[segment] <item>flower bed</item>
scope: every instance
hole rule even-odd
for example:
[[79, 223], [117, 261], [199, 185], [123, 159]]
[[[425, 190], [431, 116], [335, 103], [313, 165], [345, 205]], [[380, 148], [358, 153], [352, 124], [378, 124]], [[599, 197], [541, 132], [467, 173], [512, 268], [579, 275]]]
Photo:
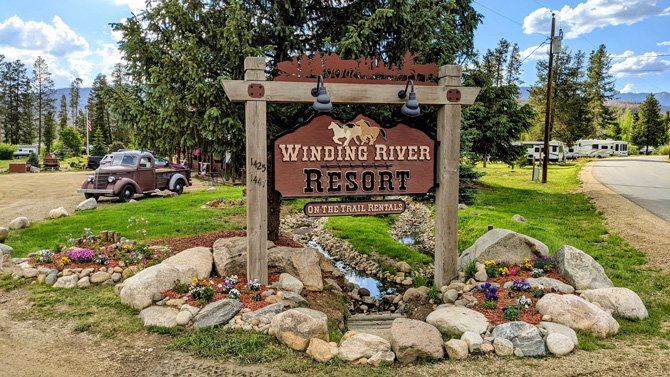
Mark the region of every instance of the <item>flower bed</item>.
[[228, 199], [220, 198], [208, 202], [200, 207], [203, 208], [230, 208], [244, 206], [246, 205], [246, 199]]
[[110, 245], [100, 245], [96, 244], [88, 248], [82, 248], [72, 247], [62, 251], [55, 252], [47, 250], [39, 252], [32, 262], [37, 267], [42, 267], [59, 270], [80, 268], [85, 269], [92, 268], [96, 271], [103, 267], [109, 268], [120, 267], [128, 267], [134, 265], [147, 265], [164, 258], [168, 255], [167, 250], [157, 250], [142, 244], [128, 244], [118, 247], [114, 244]]
[[[190, 283], [189, 292], [179, 292], [175, 291], [178, 286], [162, 293], [164, 296], [175, 299], [182, 299], [185, 304], [196, 307], [203, 307], [210, 303], [229, 298], [235, 298], [234, 292], [224, 293], [223, 291], [226, 287], [236, 289], [239, 293], [239, 298], [237, 298], [243, 305], [243, 307], [255, 311], [271, 304], [265, 301], [266, 297], [262, 293], [272, 288], [268, 286], [259, 285], [255, 291], [248, 287], [249, 282], [246, 279], [246, 274], [236, 274], [237, 282], [231, 285], [226, 286], [226, 280], [230, 281], [230, 277], [223, 278], [221, 277], [212, 277], [199, 282], [196, 278], [191, 285]], [[201, 299], [195, 299], [192, 292], [200, 287], [204, 288], [211, 287], [215, 292], [212, 300], [205, 302]], [[268, 274], [268, 280], [269, 284], [276, 283], [279, 279], [279, 273]], [[254, 300], [255, 295], [259, 295], [261, 300]]]

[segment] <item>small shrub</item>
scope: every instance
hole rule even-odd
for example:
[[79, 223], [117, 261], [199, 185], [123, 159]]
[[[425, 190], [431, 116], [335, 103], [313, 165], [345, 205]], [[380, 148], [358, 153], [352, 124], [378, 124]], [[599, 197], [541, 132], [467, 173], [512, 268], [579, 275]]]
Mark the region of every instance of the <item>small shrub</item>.
[[497, 309], [498, 305], [498, 301], [492, 300], [490, 301], [486, 301], [480, 304], [479, 307], [479, 308], [486, 309]]
[[77, 263], [88, 263], [92, 262], [95, 256], [95, 252], [90, 249], [76, 249], [66, 253], [69, 258], [70, 258], [72, 262]]
[[29, 158], [28, 156], [27, 163], [31, 165], [31, 166], [38, 167], [40, 166], [39, 161], [39, 157], [37, 154], [32, 151], [30, 151]]
[[531, 276], [534, 278], [538, 278], [542, 276], [544, 272], [544, 270], [540, 268], [534, 268], [532, 272], [531, 271]]
[[544, 256], [540, 258], [539, 259], [536, 255], [531, 261], [536, 269], [540, 269], [544, 272], [548, 272], [553, 270], [554, 268], [554, 263], [553, 259], [549, 256]]
[[656, 155], [667, 156], [669, 153], [669, 146], [667, 145], [661, 145], [663, 146], [659, 146], [655, 153]]
[[440, 296], [441, 292], [433, 285], [429, 290], [428, 293], [428, 297], [433, 300], [433, 302], [437, 303], [441, 302], [441, 298]]
[[477, 273], [476, 260], [472, 259], [466, 266], [464, 271], [465, 275], [465, 280], [467, 281], [472, 278], [474, 278], [475, 274]]
[[4, 143], [0, 143], [0, 160], [12, 160], [14, 157], [14, 152], [18, 149], [16, 146], [9, 144]]
[[512, 285], [511, 290], [521, 292], [530, 292], [532, 288], [530, 284], [525, 280], [517, 281], [519, 280], [514, 280]]
[[521, 296], [521, 297], [516, 300], [518, 307], [521, 310], [525, 309], [531, 306], [532, 304], [532, 300], [524, 295]]
[[184, 294], [188, 293], [189, 289], [190, 289], [190, 285], [186, 283], [177, 283], [173, 288], [172, 290], [177, 293]]
[[485, 261], [485, 265], [488, 278], [489, 277], [498, 277], [499, 275], [499, 270], [495, 262], [496, 261], [490, 260], [492, 261]]
[[255, 294], [252, 296], [252, 300], [258, 302], [263, 300], [263, 298], [261, 294]]
[[503, 308], [502, 309], [503, 315], [502, 313], [503, 318], [504, 318], [511, 321], [517, 321], [520, 313], [518, 309], [512, 305], [511, 304], [507, 306], [509, 307]]
[[528, 258], [526, 257], [523, 262], [520, 266], [521, 269], [527, 271], [532, 271], [534, 267], [534, 265], [532, 261]]

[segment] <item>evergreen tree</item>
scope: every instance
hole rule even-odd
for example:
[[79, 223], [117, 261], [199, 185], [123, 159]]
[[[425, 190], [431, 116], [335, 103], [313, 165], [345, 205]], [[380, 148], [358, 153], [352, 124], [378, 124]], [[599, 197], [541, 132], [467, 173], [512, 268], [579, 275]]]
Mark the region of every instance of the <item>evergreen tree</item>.
[[630, 109], [626, 108], [619, 120], [620, 127], [621, 131], [621, 139], [630, 143], [631, 139], [630, 134], [631, 136], [632, 127], [634, 123], [633, 119], [633, 115]]
[[105, 143], [111, 143], [112, 139], [112, 134], [110, 121], [110, 117], [107, 104], [107, 92], [109, 89], [105, 75], [99, 74], [95, 79], [90, 93], [88, 99], [89, 116], [91, 120], [92, 127], [92, 131], [95, 132], [99, 129], [103, 132]]
[[56, 136], [56, 122], [54, 116], [53, 111], [48, 111], [45, 116], [44, 123], [43, 139], [45, 146], [46, 150], [46, 154], [52, 153], [52, 149]]
[[69, 107], [70, 105], [71, 121], [74, 128], [77, 123], [77, 118], [79, 109], [80, 99], [80, 91], [83, 82], [81, 78], [76, 78], [71, 84], [69, 93], [70, 97], [70, 102]]
[[605, 101], [613, 98], [615, 93], [615, 81], [613, 75], [609, 73], [612, 59], [607, 52], [604, 44], [601, 44], [597, 50], [591, 52], [587, 74], [586, 88], [586, 92], [588, 103], [588, 107], [592, 114], [592, 137], [599, 137], [612, 125], [613, 121], [612, 115], [605, 106]]
[[64, 93], [61, 97], [60, 102], [60, 109], [58, 113], [58, 120], [59, 130], [61, 130], [67, 127], [68, 118], [68, 114], [67, 99], [65, 94]]
[[32, 113], [31, 109], [32, 99], [30, 95], [30, 81], [26, 73], [26, 66], [19, 60], [5, 63], [2, 77], [4, 113], [3, 121], [4, 137], [7, 142], [13, 144], [32, 143]]
[[103, 133], [101, 128], [97, 128], [95, 131], [95, 134], [91, 148], [91, 156], [104, 156], [109, 151], [103, 137]]
[[5, 78], [6, 65], [4, 62], [5, 56], [0, 53], [0, 143], [4, 143], [4, 132], [3, 128], [4, 120], [6, 109], [6, 102], [7, 98], [5, 88], [5, 81], [4, 76]]
[[46, 114], [54, 110], [54, 106], [55, 98], [53, 98], [55, 93], [54, 84], [46, 62], [41, 56], [38, 56], [33, 66], [33, 81], [32, 79], [33, 89], [34, 107], [36, 112], [37, 122], [38, 156], [41, 151], [43, 121]]
[[634, 125], [631, 134], [631, 142], [639, 147], [657, 147], [665, 140], [664, 127], [660, 113], [660, 104], [653, 94], [649, 94], [644, 101], [637, 113], [639, 117], [638, 121]]

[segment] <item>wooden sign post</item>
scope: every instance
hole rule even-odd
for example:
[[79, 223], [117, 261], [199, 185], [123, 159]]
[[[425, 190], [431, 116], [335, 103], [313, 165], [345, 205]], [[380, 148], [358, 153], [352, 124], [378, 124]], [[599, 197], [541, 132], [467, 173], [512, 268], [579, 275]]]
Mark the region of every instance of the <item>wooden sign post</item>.
[[[266, 81], [265, 70], [265, 59], [261, 57], [247, 57], [245, 61], [245, 80], [222, 80], [222, 85], [231, 102], [245, 102], [246, 115], [247, 189], [247, 279], [257, 279], [266, 286], [268, 277], [266, 244], [267, 234], [267, 158], [266, 103], [313, 103], [315, 98], [311, 94], [311, 90], [316, 87], [316, 79], [309, 83], [304, 77], [295, 81]], [[416, 98], [421, 106], [434, 105], [439, 106], [438, 114], [437, 137], [439, 144], [436, 155], [437, 164], [436, 179], [436, 215], [435, 282], [438, 287], [444, 285], [457, 276], [458, 240], [458, 197], [459, 181], [461, 105], [473, 105], [480, 88], [460, 87], [461, 67], [455, 64], [439, 67], [439, 84], [424, 83], [415, 87]], [[407, 100], [398, 98], [398, 92], [405, 89], [405, 82], [383, 80], [383, 85], [349, 79], [345, 82], [331, 82], [324, 78], [327, 92], [333, 104], [403, 105]]]

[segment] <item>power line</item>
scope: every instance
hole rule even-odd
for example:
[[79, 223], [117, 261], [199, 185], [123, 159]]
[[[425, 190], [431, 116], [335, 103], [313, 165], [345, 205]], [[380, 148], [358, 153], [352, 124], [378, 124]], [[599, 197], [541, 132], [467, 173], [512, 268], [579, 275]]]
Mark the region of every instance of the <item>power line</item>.
[[473, 3], [477, 4], [500, 16], [518, 25], [523, 27], [523, 24], [520, 23], [498, 12], [476, 1], [473, 1]]
[[670, 54], [655, 54], [653, 55], [641, 55], [621, 56], [610, 56], [611, 59], [622, 59], [635, 58], [642, 57], [640, 58], [647, 57], [655, 57], [670, 56]]
[[527, 59], [536, 51], [541, 47], [547, 43], [546, 39], [542, 44], [541, 44], [529, 54], [522, 60], [521, 60], [520, 64], [521, 64]]

